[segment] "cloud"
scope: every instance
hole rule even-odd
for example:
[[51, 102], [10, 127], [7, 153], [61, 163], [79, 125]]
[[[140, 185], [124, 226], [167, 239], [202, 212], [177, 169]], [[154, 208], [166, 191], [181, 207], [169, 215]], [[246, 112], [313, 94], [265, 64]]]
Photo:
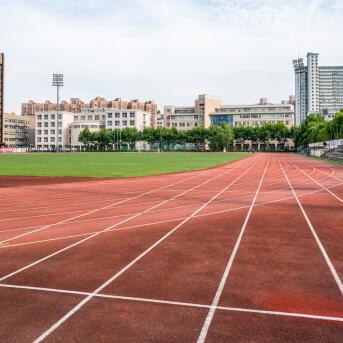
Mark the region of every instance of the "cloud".
[[227, 103], [253, 103], [261, 96], [266, 96], [277, 102], [293, 91], [291, 60], [299, 54], [303, 56], [308, 51], [320, 52], [320, 61], [324, 64], [343, 64], [343, 48], [340, 43], [341, 21], [343, 9], [340, 1], [306, 0], [302, 1], [240, 0], [163, 0], [159, 1], [145, 0], [73, 0], [15, 0], [1, 4], [0, 21], [0, 41], [7, 58], [6, 89], [6, 111], [19, 111], [20, 103], [30, 99], [42, 101], [47, 98], [54, 99], [54, 90], [51, 86], [51, 74], [57, 71], [65, 73], [65, 86], [62, 93], [63, 98], [78, 97], [88, 100], [99, 94], [110, 99], [119, 96], [127, 98], [155, 99], [161, 107], [168, 104], [192, 104], [197, 93], [208, 93], [220, 96]]

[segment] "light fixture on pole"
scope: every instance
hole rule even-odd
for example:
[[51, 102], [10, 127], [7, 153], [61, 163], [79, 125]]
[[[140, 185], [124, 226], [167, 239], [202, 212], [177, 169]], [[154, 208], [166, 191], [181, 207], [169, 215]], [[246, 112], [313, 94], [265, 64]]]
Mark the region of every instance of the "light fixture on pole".
[[57, 104], [56, 125], [56, 129], [55, 127], [56, 133], [56, 140], [55, 147], [57, 153], [59, 144], [58, 139], [58, 133], [59, 127], [58, 129], [59, 113], [59, 88], [63, 86], [63, 74], [53, 74], [53, 79], [52, 86], [53, 86], [57, 88]]

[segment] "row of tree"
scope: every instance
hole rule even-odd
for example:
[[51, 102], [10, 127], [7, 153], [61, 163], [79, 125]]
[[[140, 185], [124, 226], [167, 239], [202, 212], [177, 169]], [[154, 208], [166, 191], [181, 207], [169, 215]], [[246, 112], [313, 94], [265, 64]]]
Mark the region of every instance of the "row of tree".
[[320, 142], [337, 139], [343, 139], [343, 109], [337, 113], [331, 121], [326, 121], [324, 117], [320, 115], [314, 115], [316, 114], [309, 115], [306, 119], [300, 126], [295, 128], [294, 142], [297, 147], [304, 147], [311, 143]]
[[262, 144], [268, 145], [270, 141], [275, 141], [280, 144], [284, 144], [288, 139], [292, 138], [293, 130], [290, 130], [281, 122], [275, 124], [267, 123], [262, 126], [250, 127], [247, 126], [231, 127], [224, 123], [206, 128], [202, 126], [195, 127], [191, 130], [178, 130], [175, 128], [147, 128], [142, 131], [132, 128], [116, 129], [112, 130], [102, 129], [100, 131], [92, 132], [87, 128], [82, 131], [79, 136], [79, 141], [89, 149], [103, 150], [110, 146], [117, 150], [124, 148], [134, 150], [137, 142], [142, 141], [148, 143], [152, 148], [163, 150], [174, 150], [176, 147], [183, 148], [190, 144], [196, 150], [204, 150], [207, 143], [209, 144], [210, 150], [215, 151], [231, 150], [237, 148], [243, 149], [244, 141], [248, 141], [259, 146]]
[[119, 150], [123, 149], [134, 150], [138, 141], [147, 142], [153, 149], [168, 150], [174, 150], [177, 148], [185, 148], [190, 145], [196, 150], [204, 150], [208, 142], [211, 151], [236, 150], [242, 150], [253, 144], [257, 150], [270, 150], [272, 145], [283, 149], [288, 141], [294, 142], [295, 147], [304, 147], [310, 143], [315, 142], [343, 138], [343, 109], [335, 115], [332, 121], [325, 121], [324, 117], [320, 115], [311, 115], [302, 123], [300, 127], [293, 126], [289, 129], [283, 122], [271, 123], [266, 123], [261, 126], [239, 126], [231, 127], [224, 123], [206, 128], [202, 126], [195, 127], [191, 130], [178, 130], [175, 128], [147, 128], [140, 132], [135, 128], [116, 129], [112, 130], [102, 129], [96, 132], [92, 132], [87, 128], [82, 131], [79, 136], [79, 141], [89, 149], [103, 150], [109, 147]]

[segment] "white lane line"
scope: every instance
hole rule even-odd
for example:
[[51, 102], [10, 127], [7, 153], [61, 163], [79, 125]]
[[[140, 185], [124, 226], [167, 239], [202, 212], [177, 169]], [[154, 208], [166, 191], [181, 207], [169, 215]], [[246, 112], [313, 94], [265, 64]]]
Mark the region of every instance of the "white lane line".
[[[65, 236], [48, 239], [35, 241], [31, 241], [22, 243], [11, 244], [0, 246], [0, 249], [32, 244], [48, 242], [52, 241], [78, 237], [90, 235], [95, 233], [98, 231], [94, 231], [81, 234]], [[123, 227], [123, 228], [109, 230], [109, 232], [129, 229], [146, 226], [165, 223], [168, 222], [177, 221], [185, 219], [187, 217], [178, 217], [178, 218], [167, 220], [136, 225]], [[200, 218], [198, 217], [208, 216], [235, 211], [248, 208], [251, 206], [249, 205], [247, 206], [242, 206], [226, 210], [218, 211], [211, 212], [194, 216], [194, 218]], [[255, 207], [260, 206], [266, 205], [271, 203], [275, 203], [287, 200], [294, 199], [294, 195], [290, 197], [287, 197], [275, 200], [259, 203], [255, 203]], [[310, 192], [299, 195], [299, 198], [307, 196], [313, 194], [322, 192], [322, 190], [316, 190]], [[334, 185], [329, 188], [335, 188], [338, 185]], [[151, 211], [154, 212], [156, 211]]]
[[[325, 190], [342, 203], [343, 203], [343, 199], [342, 199], [331, 191], [326, 187], [316, 180], [311, 176], [307, 173], [301, 169], [297, 167], [300, 172], [301, 172], [309, 178], [318, 185]], [[292, 162], [289, 163], [294, 164], [292, 165], [297, 166]], [[343, 183], [342, 181], [341, 183]]]
[[[9, 211], [15, 211], [30, 210], [40, 208], [54, 207], [58, 206], [62, 206], [63, 205], [50, 205], [48, 206], [26, 208], [22, 209], [20, 208], [12, 210], [12, 209]], [[8, 203], [0, 204], [0, 208], [3, 205], [10, 206], [8, 205], [14, 206], [18, 205], [18, 201], [14, 203]], [[165, 192], [177, 192], [182, 191], [182, 190], [174, 188], [170, 190], [165, 190]], [[87, 202], [83, 204], [85, 204], [89, 203], [106, 202], [111, 200], [103, 199], [105, 200], [101, 200], [93, 202]], [[20, 204], [28, 203], [32, 204], [37, 199], [32, 199], [31, 201], [23, 202], [21, 200]], [[72, 197], [72, 198], [68, 196], [68, 200], [73, 199], [71, 200], [78, 199], [83, 196], [81, 195], [77, 196], [79, 197]], [[123, 192], [126, 190], [122, 190], [122, 192], [126, 195], [134, 193], [137, 193], [137, 191], [133, 192]], [[98, 194], [91, 195], [87, 194], [87, 198], [96, 197], [98, 197]], [[218, 189], [220, 189], [220, 187], [208, 187], [207, 190]], [[225, 168], [227, 170], [239, 169], [241, 168]], [[77, 203], [73, 203], [71, 204], [64, 205], [63, 206], [76, 205], [77, 205]], [[19, 217], [15, 217], [17, 218], [10, 218], [6, 220], [19, 219], [21, 218]], [[39, 201], [37, 202], [41, 202], [42, 197], [38, 197]], [[110, 196], [110, 193], [106, 194], [101, 196]], [[54, 200], [63, 200], [63, 198], [57, 198]], [[51, 195], [49, 195], [47, 200], [51, 199]], [[253, 186], [249, 186], [251, 187], [247, 187], [246, 189], [253, 188]], [[2, 211], [0, 211], [1, 212], [9, 212], [6, 210]], [[120, 200], [115, 198], [111, 201], [115, 200]], [[220, 168], [219, 170], [224, 169], [224, 168]], [[71, 212], [68, 213], [74, 213], [75, 211]], [[273, 184], [277, 184], [279, 182], [277, 182]], [[31, 218], [29, 217], [23, 217], [26, 218]], [[124, 194], [120, 194], [118, 195], [122, 195]], [[78, 204], [82, 204], [84, 203], [80, 203]], [[200, 176], [202, 175], [197, 175]]]
[[327, 253], [316, 232], [301, 203], [298, 196], [295, 191], [280, 161], [279, 162], [279, 163], [282, 169], [284, 175], [293, 194], [303, 215], [312, 234], [330, 270], [333, 276], [342, 295], [343, 295], [343, 285]]
[[241, 241], [249, 220], [259, 192], [261, 187], [269, 164], [271, 158], [270, 155], [265, 167], [261, 178], [255, 193], [255, 195], [250, 206], [247, 214], [232, 252], [223, 274], [218, 288], [216, 292], [206, 318], [204, 322], [200, 333], [197, 342], [201, 343], [205, 342], [206, 337], [217, 307], [222, 293], [227, 280], [235, 258], [240, 245]]
[[[131, 200], [142, 197], [163, 189], [183, 182], [186, 181], [196, 178], [198, 176], [193, 176], [193, 177], [186, 179], [161, 187], [160, 188], [151, 190], [142, 194], [142, 193], [132, 197], [124, 199], [124, 200], [110, 204], [106, 206], [92, 210], [70, 218], [51, 224], [45, 226], [19, 235], [13, 237], [2, 241], [0, 241], [0, 245], [16, 239], [22, 237], [47, 229], [60, 224], [67, 223], [71, 220], [73, 220], [90, 214], [104, 210], [116, 205], [121, 204], [130, 200]], [[209, 173], [205, 173], [206, 176]]]
[[[87, 296], [91, 295], [98, 298], [103, 298], [117, 300], [140, 302], [146, 303], [176, 306], [198, 308], [210, 309], [211, 305], [175, 301], [159, 299], [112, 295], [101, 293], [94, 294], [87, 292], [60, 289], [36, 287], [19, 285], [5, 284], [0, 284], [1, 288], [17, 289], [24, 290], [71, 295]], [[331, 321], [343, 322], [343, 317], [319, 315], [279, 311], [263, 310], [257, 309], [245, 308], [222, 306], [217, 306], [216, 310], [235, 312], [242, 312], [258, 314], [263, 314], [280, 316], [299, 317], [297, 318]]]
[[235, 179], [231, 182], [219, 192], [215, 195], [206, 203], [200, 207], [189, 216], [171, 230], [147, 249], [139, 255], [123, 268], [100, 286], [93, 292], [75, 306], [61, 318], [56, 322], [49, 328], [38, 337], [33, 343], [37, 343], [43, 341], [47, 337], [67, 320], [72, 316], [94, 297], [94, 295], [99, 293], [106, 287], [119, 277], [151, 251], [171, 235], [183, 225], [186, 223], [209, 204], [218, 197], [247, 173], [256, 164], [252, 164], [248, 169]]
[[[107, 232], [116, 227], [135, 218], [152, 210], [153, 209], [166, 203], [169, 201], [173, 200], [187, 192], [192, 191], [228, 173], [230, 171], [226, 171], [223, 173], [215, 176], [179, 194], [161, 202], [160, 203], [134, 215], [106, 228], [91, 235], [81, 240], [67, 246], [55, 252], [17, 270], [11, 273], [0, 278], [0, 282], [23, 271], [28, 269], [44, 261], [61, 253], [70, 249], [103, 233]], [[173, 186], [173, 184], [166, 186], [167, 187]]]
[[[68, 224], [83, 222], [87, 222], [100, 220], [113, 218], [128, 215], [135, 213], [129, 213], [129, 214], [100, 217], [81, 220], [73, 221], [68, 221]], [[25, 227], [10, 229], [0, 230], [0, 234], [4, 232], [10, 232], [23, 230], [36, 228], [40, 228], [48, 224]], [[127, 205], [115, 206], [111, 207], [114, 209], [125, 207], [131, 207], [136, 206], [153, 203], [157, 203], [160, 201], [152, 201], [148, 202], [141, 202]], [[251, 195], [249, 195], [242, 197], [231, 198], [222, 200], [217, 200], [214, 202], [223, 202], [234, 199], [239, 199], [251, 196], [255, 193], [250, 191]], [[268, 193], [279, 192], [283, 190], [287, 190], [289, 188], [282, 188], [274, 190], [265, 192], [259, 192], [264, 194]], [[206, 196], [203, 194], [201, 195], [184, 198], [185, 200], [189, 200], [199, 198]], [[201, 203], [194, 203], [196, 204], [187, 205], [171, 208], [170, 209], [182, 208], [183, 207], [188, 207], [203, 204]], [[249, 188], [242, 188], [234, 191], [228, 191], [224, 193], [240, 192]], [[16, 220], [23, 219], [23, 217], [19, 217], [17, 218], [11, 218], [3, 220], [4, 221]], [[300, 185], [303, 186], [310, 184], [312, 182], [307, 182]], [[74, 212], [64, 212], [60, 214], [69, 213], [75, 213]], [[208, 187], [207, 190], [215, 188], [212, 187]], [[45, 216], [54, 215], [55, 214], [49, 214]], [[62, 225], [60, 224], [55, 224], [54, 226]], [[39, 217], [43, 215], [41, 215], [34, 217]], [[75, 211], [78, 212], [83, 212], [81, 211]], [[313, 173], [312, 171], [309, 175]], [[157, 210], [160, 211], [162, 210]], [[30, 218], [32, 217], [27, 217]]]

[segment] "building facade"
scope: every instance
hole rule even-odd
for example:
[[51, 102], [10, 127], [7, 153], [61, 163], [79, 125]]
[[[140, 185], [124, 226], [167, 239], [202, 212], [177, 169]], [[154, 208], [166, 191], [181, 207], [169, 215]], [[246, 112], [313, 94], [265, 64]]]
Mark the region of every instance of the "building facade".
[[34, 146], [35, 142], [35, 118], [32, 116], [19, 116], [14, 113], [10, 113], [8, 114], [4, 114], [3, 119], [4, 123], [3, 127], [4, 137], [4, 142], [6, 146], [13, 147], [27, 147]]
[[212, 96], [208, 95], [199, 95], [195, 102], [194, 106], [165, 106], [163, 116], [164, 120], [163, 127], [170, 128], [174, 127], [180, 130], [190, 130], [196, 127], [201, 125], [207, 127], [211, 125], [210, 113], [214, 112], [221, 104], [221, 100], [217, 97]]
[[4, 71], [5, 73], [4, 64], [4, 54], [2, 53], [0, 53], [0, 146], [3, 142], [4, 144]]
[[[150, 101], [142, 102], [138, 99], [134, 99], [130, 101], [125, 101], [120, 98], [117, 98], [114, 100], [109, 101], [101, 97], [97, 97], [88, 103], [85, 103], [78, 98], [71, 98], [69, 102], [63, 100], [59, 105], [59, 110], [67, 112], [78, 113], [90, 109], [103, 109], [103, 108], [123, 110], [140, 110], [151, 114], [150, 118], [152, 127], [156, 127], [157, 113], [157, 105], [154, 101]], [[30, 115], [34, 116], [36, 112], [40, 112], [57, 111], [57, 105], [49, 101], [45, 101], [44, 103], [37, 103], [31, 100], [26, 103], [21, 103], [21, 115]]]
[[69, 146], [71, 142], [69, 132], [69, 126], [74, 120], [73, 116], [74, 114], [70, 112], [60, 111], [57, 115], [57, 111], [48, 111], [44, 112], [37, 112], [35, 118], [36, 116], [35, 127], [35, 145], [37, 149], [42, 150], [55, 150], [57, 146], [59, 149], [63, 149], [65, 146]]
[[261, 126], [266, 123], [270, 123], [274, 124], [278, 122], [283, 122], [289, 129], [294, 123], [294, 107], [290, 104], [269, 104], [266, 98], [262, 98], [259, 104], [253, 105], [224, 105], [217, 108], [214, 112], [210, 114], [211, 122], [214, 126], [224, 122], [231, 126]]
[[73, 147], [82, 145], [78, 140], [80, 132], [86, 128], [93, 132], [98, 131], [103, 128], [110, 130], [129, 128], [135, 128], [140, 131], [151, 126], [151, 113], [140, 110], [135, 110], [103, 108], [88, 108], [78, 113], [66, 112], [60, 111], [57, 125], [57, 113], [54, 111], [36, 113], [36, 120], [35, 131], [36, 137], [35, 144], [37, 149], [44, 150], [54, 150], [57, 142], [60, 149], [67, 147]]
[[295, 117], [296, 125], [300, 125], [306, 118], [310, 114], [321, 114], [329, 121], [343, 106], [343, 66], [319, 66], [319, 53], [307, 53], [307, 65], [305, 65], [303, 58], [293, 60], [293, 64], [295, 75], [295, 91], [296, 95], [295, 112]]

